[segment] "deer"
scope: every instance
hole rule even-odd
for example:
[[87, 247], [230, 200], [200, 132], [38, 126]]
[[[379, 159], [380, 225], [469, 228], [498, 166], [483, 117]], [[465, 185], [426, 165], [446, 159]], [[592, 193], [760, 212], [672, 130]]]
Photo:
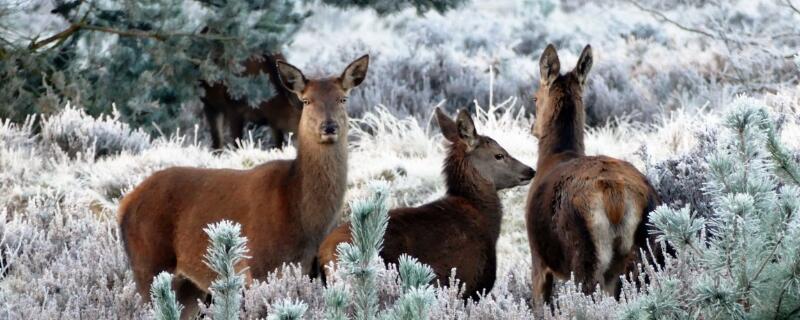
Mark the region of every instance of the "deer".
[[535, 116], [532, 133], [538, 141], [537, 175], [530, 186], [526, 206], [526, 225], [532, 256], [532, 303], [537, 311], [546, 302], [551, 302], [554, 278], [567, 279], [572, 275], [582, 286], [584, 293], [592, 293], [598, 285], [606, 293], [619, 297], [620, 275], [631, 271], [640, 249], [648, 249], [648, 214], [660, 204], [660, 198], [645, 176], [628, 162], [602, 155], [586, 156], [584, 145], [585, 110], [582, 97], [593, 61], [592, 47], [588, 44], [583, 50], [574, 69], [564, 74], [560, 74], [560, 64], [556, 48], [550, 43], [540, 57], [540, 82], [535, 94]]
[[[487, 292], [492, 289], [496, 275], [496, 244], [499, 236], [503, 211], [498, 192], [500, 190], [528, 184], [535, 174], [533, 169], [514, 158], [492, 138], [478, 134], [472, 119], [464, 110], [459, 112], [455, 121], [436, 107], [435, 112], [437, 121], [445, 138], [449, 143], [443, 169], [447, 188], [446, 194], [438, 200], [416, 207], [397, 208], [389, 211], [389, 220], [384, 239], [384, 246], [380, 254], [384, 262], [397, 264], [401, 254], [408, 254], [431, 266], [439, 283], [447, 285], [452, 271], [455, 267], [455, 277], [464, 285], [462, 298], [479, 298], [481, 292]], [[321, 244], [318, 257], [323, 278], [326, 267], [332, 268], [337, 258], [337, 245], [351, 241], [350, 225], [346, 223], [333, 230]]]
[[224, 130], [226, 124], [229, 129], [231, 137], [236, 141], [241, 139], [246, 123], [269, 126], [271, 131], [271, 145], [281, 149], [286, 142], [285, 137], [289, 132], [296, 133], [301, 114], [302, 104], [295, 95], [280, 83], [277, 61], [286, 61], [285, 57], [280, 53], [270, 55], [254, 56], [243, 62], [244, 71], [241, 76], [255, 76], [263, 72], [267, 74], [277, 94], [268, 100], [260, 103], [257, 108], [250, 107], [245, 99], [235, 99], [228, 94], [228, 87], [221, 82], [209, 83], [202, 81], [200, 85], [205, 93], [201, 100], [203, 104], [203, 110], [209, 126], [212, 142], [212, 149], [219, 150], [224, 147]]
[[277, 65], [282, 85], [299, 99], [303, 105], [298, 128], [297, 155], [295, 159], [270, 161], [247, 170], [172, 167], [156, 172], [139, 184], [121, 200], [118, 212], [119, 231], [132, 269], [139, 294], [147, 301], [153, 277], [163, 271], [172, 272], [176, 280], [173, 284], [179, 301], [187, 308], [184, 315], [196, 313], [197, 299], [207, 297], [209, 285], [217, 277], [203, 262], [203, 256], [209, 243], [203, 227], [223, 219], [239, 223], [246, 238], [250, 257], [237, 266], [237, 270], [245, 270], [245, 279], [262, 279], [285, 263], [297, 263], [306, 274], [311, 273], [319, 244], [339, 219], [347, 184], [348, 132], [347, 97], [351, 90], [363, 82], [367, 74], [369, 56], [365, 55], [352, 62], [339, 77], [309, 79], [296, 67], [280, 60]]

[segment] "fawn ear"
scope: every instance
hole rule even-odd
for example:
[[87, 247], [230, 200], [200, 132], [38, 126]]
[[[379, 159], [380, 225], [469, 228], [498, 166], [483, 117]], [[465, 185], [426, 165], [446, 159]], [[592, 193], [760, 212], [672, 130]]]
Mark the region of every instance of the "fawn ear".
[[458, 130], [455, 122], [448, 116], [438, 107], [435, 108], [436, 119], [444, 137], [448, 140], [454, 143], [459, 141]]
[[458, 134], [462, 141], [466, 143], [468, 147], [468, 152], [474, 150], [477, 146], [479, 141], [479, 137], [477, 132], [473, 121], [470, 115], [464, 110], [460, 110], [458, 114], [456, 122], [458, 130]]
[[344, 71], [340, 77], [343, 88], [346, 92], [362, 83], [366, 77], [369, 63], [369, 55], [364, 55], [351, 63]]
[[582, 86], [585, 85], [590, 70], [593, 64], [593, 57], [592, 50], [591, 46], [587, 44], [583, 50], [579, 58], [576, 66], [573, 72], [574, 72]]
[[283, 61], [277, 61], [277, 67], [281, 82], [286, 89], [293, 92], [299, 96], [305, 87], [308, 81], [300, 70], [294, 66], [290, 64]]
[[560, 72], [560, 64], [558, 56], [555, 48], [553, 44], [549, 44], [544, 51], [541, 56], [540, 61], [540, 80], [542, 85], [549, 86], [559, 76]]

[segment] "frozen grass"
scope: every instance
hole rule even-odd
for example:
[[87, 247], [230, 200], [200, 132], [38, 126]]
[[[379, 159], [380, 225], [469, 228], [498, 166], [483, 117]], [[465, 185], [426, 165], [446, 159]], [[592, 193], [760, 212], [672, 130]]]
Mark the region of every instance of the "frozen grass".
[[[241, 148], [215, 156], [192, 135], [157, 138], [136, 153], [122, 148], [119, 153], [97, 158], [92, 156], [76, 157], [52, 153], [50, 142], [33, 131], [32, 126], [5, 123], [0, 129], [4, 138], [0, 154], [0, 208], [4, 208], [0, 225], [3, 276], [0, 280], [0, 317], [68, 318], [140, 318], [151, 314], [150, 310], [139, 306], [129, 268], [116, 232], [115, 212], [120, 196], [156, 170], [175, 165], [245, 169], [269, 160], [292, 158], [294, 149], [264, 151], [254, 142], [245, 142]], [[444, 146], [438, 130], [427, 121], [421, 123], [411, 118], [397, 118], [381, 108], [352, 121], [351, 164], [347, 196], [349, 200], [366, 196], [369, 182], [378, 179], [385, 180], [391, 191], [391, 205], [416, 205], [443, 195], [443, 180], [440, 173]], [[670, 161], [697, 163], [704, 157], [704, 133], [713, 132], [718, 125], [717, 114], [679, 111], [652, 125], [631, 124], [628, 120], [618, 120], [615, 125], [590, 129], [586, 138], [587, 153], [612, 155], [629, 161], [650, 175], [658, 189], [672, 200], [690, 202], [699, 189], [681, 179], [703, 179], [704, 168], [680, 166], [680, 171], [668, 170]], [[524, 224], [524, 204], [528, 187], [518, 187], [501, 193], [505, 211], [501, 235], [498, 245], [499, 265], [498, 282], [488, 298], [476, 304], [461, 305], [453, 288], [438, 292], [437, 306], [431, 311], [433, 318], [460, 316], [476, 319], [488, 317], [500, 319], [529, 317], [529, 272], [530, 256]], [[529, 133], [531, 121], [512, 98], [486, 109], [478, 106], [475, 118], [479, 132], [493, 137], [514, 156], [533, 166], [537, 156], [536, 141]], [[245, 295], [246, 317], [265, 317], [273, 304], [286, 299], [301, 299], [309, 305], [306, 317], [323, 318], [320, 284], [303, 279], [294, 268], [252, 286]], [[797, 93], [790, 92], [765, 98], [775, 114], [783, 115], [782, 137], [796, 151], [798, 142], [791, 140], [800, 135], [800, 121], [795, 112], [798, 106]], [[396, 281], [396, 272], [391, 270], [381, 275], [382, 299], [395, 299], [400, 291]], [[566, 286], [561, 289], [565, 305], [586, 305], [588, 300]], [[619, 303], [604, 298], [589, 306], [599, 314], [612, 314]], [[92, 124], [95, 119], [83, 119]]]
[[[494, 138], [519, 160], [534, 166], [538, 155], [530, 129], [530, 95], [538, 78], [537, 56], [548, 42], [557, 43], [563, 66], [572, 66], [585, 43], [593, 44], [597, 60], [589, 80], [585, 99], [590, 126], [586, 138], [587, 154], [604, 154], [627, 160], [646, 173], [664, 200], [676, 209], [690, 203], [699, 215], [708, 216], [711, 210], [701, 188], [708, 180], [704, 159], [715, 147], [719, 126], [718, 111], [743, 91], [764, 102], [778, 119], [782, 140], [800, 160], [800, 89], [797, 77], [800, 59], [774, 59], [775, 54], [796, 51], [798, 40], [789, 36], [774, 40], [757, 39], [759, 34], [792, 30], [800, 17], [770, 1], [738, 1], [717, 8], [705, 2], [681, 1], [679, 5], [658, 7], [657, 1], [642, 1], [689, 25], [712, 29], [726, 15], [740, 20], [726, 22], [733, 40], [755, 41], [758, 45], [744, 45], [712, 39], [658, 21], [627, 2], [545, 1], [477, 1], [443, 16], [432, 12], [423, 20], [410, 11], [382, 18], [367, 12], [319, 7], [286, 51], [290, 61], [313, 74], [330, 74], [363, 52], [371, 52], [370, 78], [350, 99], [352, 119], [348, 200], [366, 197], [371, 180], [385, 180], [391, 191], [390, 206], [417, 205], [441, 196], [445, 190], [440, 168], [443, 157], [443, 140], [430, 116], [435, 104], [453, 110], [466, 107], [475, 115], [478, 131]], [[153, 138], [132, 129], [113, 115], [96, 119], [68, 107], [61, 113], [20, 124], [0, 122], [0, 319], [105, 318], [137, 319], [151, 317], [152, 308], [141, 305], [117, 234], [116, 207], [121, 196], [153, 172], [171, 166], [247, 169], [266, 161], [295, 157], [295, 149], [262, 151], [259, 141], [245, 140], [240, 148], [213, 155], [206, 146], [205, 123], [189, 113], [182, 114], [182, 123], [200, 123], [191, 131]], [[498, 279], [492, 292], [480, 302], [463, 304], [455, 287], [438, 290], [432, 319], [531, 319], [529, 274], [530, 256], [523, 213], [528, 187], [518, 187], [501, 193], [505, 213], [498, 248], [499, 262]], [[244, 318], [265, 318], [284, 302], [301, 300], [307, 304], [306, 319], [324, 318], [323, 286], [302, 276], [297, 268], [290, 266], [254, 284], [244, 294]], [[603, 296], [585, 297], [572, 282], [560, 286], [557, 318], [611, 318], [642, 296], [628, 285], [621, 302]], [[380, 300], [386, 306], [402, 292], [394, 268], [379, 272]]]

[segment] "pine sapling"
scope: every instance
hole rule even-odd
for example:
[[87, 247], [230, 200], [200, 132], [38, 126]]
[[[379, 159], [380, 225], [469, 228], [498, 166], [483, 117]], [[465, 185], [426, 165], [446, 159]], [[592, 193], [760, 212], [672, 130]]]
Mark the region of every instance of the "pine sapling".
[[270, 320], [298, 320], [302, 318], [308, 308], [307, 304], [299, 300], [284, 299], [280, 301], [273, 304], [273, 311], [271, 315], [266, 319]]
[[175, 293], [172, 289], [172, 275], [167, 272], [162, 272], [155, 276], [150, 289], [151, 300], [153, 304], [153, 318], [160, 320], [179, 320], [183, 307], [177, 302]]
[[388, 221], [388, 210], [386, 200], [387, 191], [385, 185], [376, 185], [372, 195], [364, 200], [355, 202], [351, 205], [352, 210], [350, 218], [352, 237], [352, 243], [342, 243], [337, 249], [339, 260], [339, 265], [347, 275], [353, 278], [353, 301], [355, 308], [355, 318], [359, 320], [370, 320], [376, 318], [378, 310], [378, 296], [376, 282], [378, 267], [378, 254], [382, 248], [384, 235]]
[[239, 319], [239, 312], [245, 279], [243, 275], [244, 270], [235, 270], [236, 265], [242, 260], [248, 258], [246, 245], [247, 239], [241, 236], [241, 224], [224, 220], [217, 223], [211, 224], [203, 230], [208, 234], [211, 243], [204, 258], [206, 265], [219, 275], [212, 283], [210, 287], [212, 298], [211, 308], [214, 320], [234, 320]]

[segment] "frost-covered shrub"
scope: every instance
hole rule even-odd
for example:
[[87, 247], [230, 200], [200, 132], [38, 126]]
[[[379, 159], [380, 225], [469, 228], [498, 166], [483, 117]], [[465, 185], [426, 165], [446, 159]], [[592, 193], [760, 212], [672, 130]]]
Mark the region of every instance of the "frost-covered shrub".
[[659, 239], [668, 242], [676, 249], [677, 258], [667, 265], [664, 272], [658, 274], [648, 290], [655, 296], [634, 303], [625, 311], [624, 318], [637, 318], [658, 316], [667, 311], [676, 317], [695, 315], [704, 318], [773, 318], [788, 319], [796, 317], [800, 311], [800, 219], [800, 186], [794, 175], [800, 167], [799, 163], [785, 157], [785, 149], [774, 137], [772, 120], [762, 102], [748, 98], [739, 98], [731, 107], [724, 120], [725, 129], [714, 152], [706, 157], [709, 177], [705, 190], [711, 201], [714, 214], [705, 218], [690, 214], [688, 206], [679, 210], [662, 206], [650, 217], [659, 232]]
[[50, 145], [66, 153], [69, 157], [73, 158], [79, 153], [91, 153], [97, 158], [111, 154], [117, 154], [124, 151], [137, 153], [149, 146], [150, 142], [150, 136], [140, 129], [133, 129], [127, 124], [120, 121], [120, 114], [115, 110], [109, 115], [101, 115], [97, 118], [90, 116], [82, 109], [73, 107], [68, 104], [62, 111], [55, 115], [43, 119], [41, 126], [41, 138], [43, 143]]
[[[648, 167], [646, 173], [649, 180], [661, 198], [662, 203], [666, 204], [673, 208], [679, 208], [687, 206], [691, 207], [695, 213], [702, 217], [710, 217], [713, 213], [713, 204], [709, 195], [705, 193], [701, 187], [707, 184], [709, 179], [706, 158], [716, 147], [715, 131], [709, 132], [696, 132], [699, 142], [691, 152], [662, 161]], [[688, 189], [687, 186], [695, 186]]]
[[145, 319], [151, 312], [148, 307], [141, 305], [122, 247], [116, 235], [116, 224], [92, 213], [85, 202], [75, 196], [50, 193], [42, 193], [29, 200], [27, 208], [3, 216], [5, 223], [0, 239], [7, 266], [6, 275], [0, 279], [0, 316], [5, 319], [89, 318], [94, 319], [120, 318], [133, 319]]

